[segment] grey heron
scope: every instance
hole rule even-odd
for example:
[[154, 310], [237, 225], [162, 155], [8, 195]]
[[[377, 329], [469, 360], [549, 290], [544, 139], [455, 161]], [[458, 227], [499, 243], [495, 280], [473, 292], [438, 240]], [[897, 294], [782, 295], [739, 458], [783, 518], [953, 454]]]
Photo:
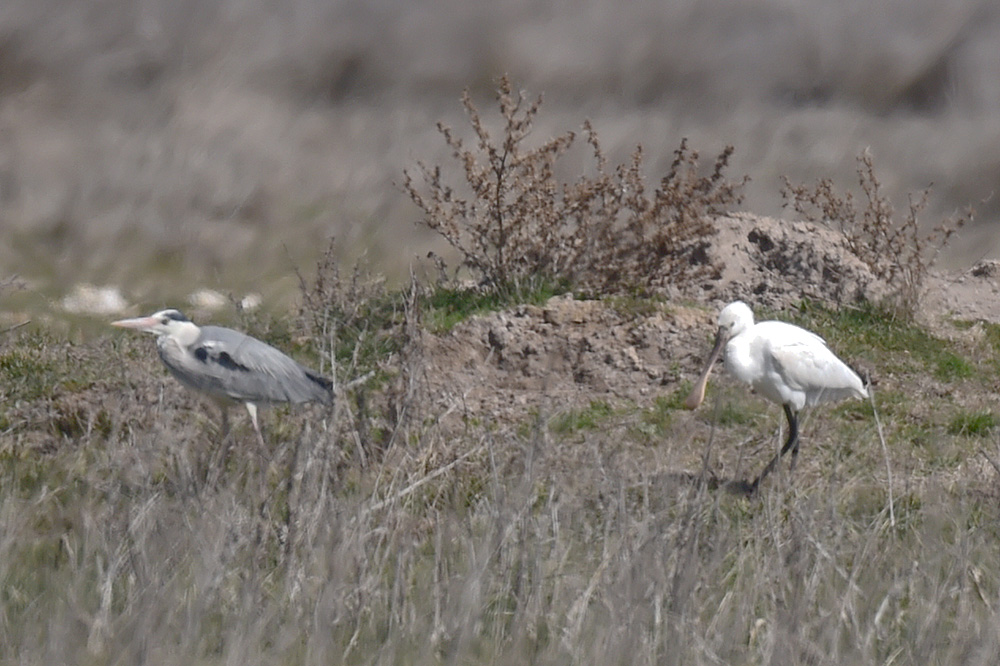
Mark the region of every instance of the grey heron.
[[781, 449], [749, 486], [751, 493], [757, 489], [761, 481], [774, 467], [785, 453], [791, 450], [793, 468], [799, 451], [798, 428], [798, 414], [804, 407], [851, 397], [861, 399], [870, 397], [865, 384], [857, 374], [831, 351], [821, 337], [812, 332], [786, 322], [770, 321], [755, 323], [752, 311], [744, 302], [736, 301], [726, 306], [720, 313], [715, 343], [701, 375], [685, 403], [687, 409], [696, 409], [704, 399], [706, 383], [711, 369], [725, 346], [725, 364], [728, 371], [770, 401], [782, 405], [788, 422], [789, 436]]
[[233, 329], [215, 326], [197, 326], [176, 309], [165, 309], [149, 316], [115, 321], [112, 325], [155, 334], [159, 356], [172, 375], [188, 388], [206, 395], [219, 404], [223, 414], [223, 434], [228, 430], [227, 410], [232, 404], [241, 403], [245, 405], [259, 439], [263, 440], [257, 416], [257, 404], [281, 402], [296, 403], [314, 402], [330, 403], [333, 398], [332, 381], [295, 361], [279, 350], [259, 340]]

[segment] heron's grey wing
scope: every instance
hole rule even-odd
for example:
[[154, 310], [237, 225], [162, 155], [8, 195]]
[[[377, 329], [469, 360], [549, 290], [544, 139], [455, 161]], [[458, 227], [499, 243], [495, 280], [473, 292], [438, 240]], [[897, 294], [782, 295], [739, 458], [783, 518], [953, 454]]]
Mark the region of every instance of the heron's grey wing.
[[216, 389], [234, 400], [257, 402], [291, 402], [296, 403], [312, 401], [328, 402], [331, 398], [332, 382], [298, 363], [277, 349], [261, 341], [234, 330], [220, 327], [206, 326], [201, 329], [201, 334], [191, 350], [196, 367]]

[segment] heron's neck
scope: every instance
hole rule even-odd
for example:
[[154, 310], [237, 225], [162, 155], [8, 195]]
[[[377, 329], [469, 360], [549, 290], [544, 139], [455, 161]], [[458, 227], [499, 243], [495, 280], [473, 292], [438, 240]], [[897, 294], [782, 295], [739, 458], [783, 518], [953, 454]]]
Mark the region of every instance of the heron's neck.
[[200, 328], [192, 322], [178, 322], [172, 329], [170, 335], [177, 343], [183, 347], [190, 347], [197, 341], [200, 335]]

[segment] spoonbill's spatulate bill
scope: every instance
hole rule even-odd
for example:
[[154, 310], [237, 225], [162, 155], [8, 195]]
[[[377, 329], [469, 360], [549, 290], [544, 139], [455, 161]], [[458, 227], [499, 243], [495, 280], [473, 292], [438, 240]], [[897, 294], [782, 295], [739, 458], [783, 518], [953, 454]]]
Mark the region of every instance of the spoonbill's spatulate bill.
[[263, 444], [263, 440], [257, 417], [257, 404], [277, 402], [303, 403], [313, 401], [328, 403], [332, 400], [332, 382], [301, 365], [274, 347], [238, 331], [216, 326], [197, 326], [176, 309], [167, 309], [146, 317], [115, 321], [111, 325], [149, 332], [157, 336], [157, 348], [161, 359], [173, 376], [190, 389], [204, 394], [213, 399], [222, 407], [224, 433], [228, 426], [227, 408], [234, 403], [243, 403], [249, 412], [255, 431]]
[[684, 405], [689, 409], [695, 409], [703, 402], [708, 375], [724, 348], [726, 369], [735, 377], [749, 384], [762, 396], [783, 406], [789, 428], [788, 440], [749, 487], [752, 493], [788, 450], [792, 450], [793, 466], [799, 450], [798, 431], [798, 414], [804, 407], [851, 397], [868, 398], [868, 392], [861, 378], [832, 352], [821, 337], [807, 330], [784, 322], [770, 321], [755, 323], [752, 311], [744, 302], [736, 301], [726, 306], [720, 313], [715, 343], [704, 368]]

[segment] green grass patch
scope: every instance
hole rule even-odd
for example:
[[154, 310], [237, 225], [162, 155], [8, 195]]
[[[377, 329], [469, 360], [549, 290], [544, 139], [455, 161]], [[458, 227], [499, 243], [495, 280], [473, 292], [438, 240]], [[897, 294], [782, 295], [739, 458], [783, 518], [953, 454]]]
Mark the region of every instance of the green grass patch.
[[982, 322], [985, 339], [992, 349], [994, 353], [1000, 355], [1000, 324], [986, 322]]
[[661, 440], [670, 433], [670, 429], [674, 422], [674, 413], [680, 406], [680, 402], [674, 394], [667, 396], [658, 396], [650, 407], [638, 409], [636, 422], [631, 425], [628, 430], [630, 437], [636, 440], [650, 443]]
[[[761, 417], [765, 415], [773, 403], [752, 394], [747, 386], [728, 377], [724, 382], [720, 382], [714, 387], [709, 383], [708, 393], [704, 402], [698, 410], [701, 419], [709, 423], [713, 422], [722, 427], [735, 426], [746, 426], [760, 423]], [[674, 409], [683, 409], [683, 401], [690, 391], [689, 387], [683, 386], [667, 399], [667, 404]]]
[[678, 388], [669, 395], [663, 396], [658, 396], [655, 401], [656, 408], [676, 410], [685, 408], [684, 403], [693, 388], [693, 382], [685, 380], [681, 382]]
[[660, 430], [665, 430], [672, 422], [673, 416], [673, 412], [680, 407], [683, 398], [678, 399], [676, 393], [670, 396], [659, 396], [655, 399], [652, 407], [642, 411], [642, 423], [653, 426]]
[[953, 352], [948, 342], [933, 335], [924, 328], [895, 316], [889, 311], [867, 302], [854, 306], [832, 309], [805, 299], [792, 313], [790, 321], [821, 335], [838, 355], [846, 359], [864, 359], [878, 365], [881, 371], [902, 371], [925, 370], [946, 381], [970, 377], [975, 373], [973, 366]]
[[996, 428], [998, 423], [997, 416], [991, 411], [985, 409], [980, 411], [968, 412], [963, 411], [953, 416], [948, 425], [947, 430], [949, 434], [971, 437], [986, 437], [991, 435]]
[[21, 348], [13, 348], [0, 355], [0, 381], [9, 388], [12, 394], [22, 399], [31, 400], [37, 399], [51, 394], [53, 382], [58, 381], [54, 376], [56, 372], [56, 366], [48, 359], [44, 359], [32, 353]]
[[550, 430], [561, 435], [583, 430], [594, 430], [615, 413], [610, 404], [602, 400], [593, 400], [586, 408], [570, 410], [559, 414], [553, 418], [550, 424]]
[[936, 356], [943, 345], [942, 341], [929, 334], [926, 330], [898, 318], [888, 311], [866, 302], [855, 306], [831, 309], [809, 300], [803, 300], [793, 313], [792, 322], [816, 332], [831, 342], [835, 342], [837, 349], [845, 352], [896, 352], [903, 351], [923, 356]]
[[935, 365], [934, 376], [938, 379], [944, 381], [953, 381], [971, 378], [974, 374], [974, 366], [963, 358], [949, 351], [942, 351], [938, 357], [934, 361]]
[[72, 346], [53, 337], [43, 330], [26, 330], [13, 339], [7, 346], [0, 348], [0, 395], [12, 400], [31, 401], [54, 397], [59, 391], [75, 391], [87, 388], [92, 382], [106, 374], [106, 369], [99, 368], [96, 363], [86, 363], [76, 357]]
[[721, 426], [726, 426], [747, 425], [752, 424], [757, 420], [758, 412], [746, 408], [743, 404], [727, 400], [722, 403], [718, 411], [718, 424]]
[[432, 331], [436, 333], [446, 332], [462, 321], [474, 315], [499, 311], [513, 306], [525, 304], [542, 305], [552, 297], [566, 293], [570, 287], [564, 282], [542, 280], [530, 285], [509, 285], [487, 290], [473, 288], [463, 289], [439, 288], [434, 290], [424, 302], [424, 323]]

